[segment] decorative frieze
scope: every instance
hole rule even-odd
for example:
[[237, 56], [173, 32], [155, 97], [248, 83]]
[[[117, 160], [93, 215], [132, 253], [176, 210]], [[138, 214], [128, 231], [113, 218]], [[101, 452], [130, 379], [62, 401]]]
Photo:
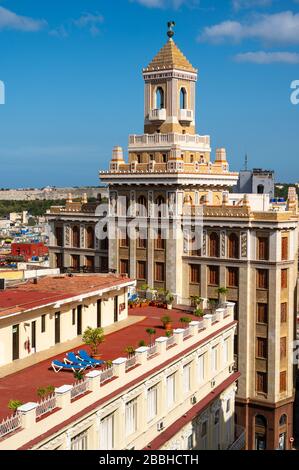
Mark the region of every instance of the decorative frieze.
[[242, 232], [241, 235], [241, 257], [246, 259], [248, 251], [247, 245], [248, 243], [248, 239], [247, 232]]

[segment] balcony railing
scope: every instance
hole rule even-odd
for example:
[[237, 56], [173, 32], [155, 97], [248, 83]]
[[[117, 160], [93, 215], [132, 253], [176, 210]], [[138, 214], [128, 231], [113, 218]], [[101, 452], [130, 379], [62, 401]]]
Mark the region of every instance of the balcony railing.
[[75, 383], [71, 391], [71, 399], [74, 399], [81, 395], [85, 394], [88, 391], [89, 387], [89, 381], [87, 380], [83, 380], [81, 381], [77, 381], [79, 382]]
[[176, 337], [172, 336], [168, 338], [166, 343], [166, 347], [167, 349], [174, 345], [175, 343], [175, 338]]
[[100, 383], [103, 384], [107, 381], [113, 378], [114, 373], [113, 368], [113, 366], [111, 366], [101, 372]]
[[36, 419], [37, 419], [46, 414], [51, 412], [52, 410], [56, 408], [56, 397], [55, 395], [51, 395], [47, 397], [40, 401], [36, 409]]
[[182, 122], [187, 122], [189, 123], [193, 121], [193, 112], [192, 110], [184, 109], [180, 109], [179, 112], [179, 121]]
[[243, 450], [245, 449], [246, 439], [246, 434], [245, 429], [240, 426], [237, 425], [235, 429], [236, 433], [235, 434], [235, 440], [232, 445], [227, 449], [229, 450]]
[[186, 328], [184, 331], [183, 335], [183, 339], [184, 339], [188, 338], [191, 334], [191, 332], [190, 328]]
[[125, 369], [126, 371], [133, 367], [137, 364], [137, 358], [136, 356], [132, 356], [132, 357], [127, 359], [125, 366]]
[[149, 358], [157, 354], [157, 345], [153, 345], [151, 346], [150, 346], [147, 352], [147, 357]]
[[15, 415], [3, 420], [0, 424], [0, 439], [9, 434], [15, 431], [20, 428], [21, 428], [21, 415]]
[[154, 109], [150, 111], [149, 116], [149, 120], [155, 122], [164, 122], [166, 119], [166, 109]]

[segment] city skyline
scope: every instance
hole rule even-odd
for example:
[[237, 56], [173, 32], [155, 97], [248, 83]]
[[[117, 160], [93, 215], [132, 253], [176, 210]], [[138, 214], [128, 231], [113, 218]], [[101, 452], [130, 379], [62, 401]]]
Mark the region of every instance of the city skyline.
[[[38, 5], [30, 0], [25, 3], [15, 0], [0, 3], [0, 46], [1, 60], [0, 79], [5, 85], [5, 104], [0, 106], [0, 154], [2, 165], [0, 187], [98, 185], [98, 169], [106, 169], [111, 156], [112, 148], [116, 143], [127, 149], [127, 134], [142, 131], [143, 99], [143, 84], [141, 72], [151, 58], [153, 50], [157, 52], [166, 42], [166, 22], [171, 19], [176, 20], [175, 41], [199, 70], [199, 81], [197, 85], [197, 130], [200, 135], [211, 134], [214, 155], [216, 147], [226, 147], [232, 171], [243, 169], [246, 152], [249, 167], [262, 167], [275, 170], [277, 181], [296, 182], [296, 130], [299, 108], [291, 103], [291, 83], [296, 80], [299, 58], [297, 51], [299, 23], [298, 2], [264, 1], [165, 1], [159, 0], [119, 1], [117, 17], [112, 5], [101, 1], [75, 1], [71, 6], [64, 1], [56, 8], [55, 2]], [[281, 156], [281, 135], [284, 135], [283, 154], [289, 155], [287, 169]]]

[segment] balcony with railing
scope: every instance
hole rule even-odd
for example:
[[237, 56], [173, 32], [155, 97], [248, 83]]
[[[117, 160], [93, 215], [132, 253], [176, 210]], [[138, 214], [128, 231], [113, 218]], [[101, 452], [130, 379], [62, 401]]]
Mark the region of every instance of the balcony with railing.
[[180, 109], [178, 118], [181, 123], [191, 123], [193, 120], [193, 110], [184, 109]]
[[166, 119], [166, 109], [162, 108], [164, 109], [154, 109], [149, 112], [149, 121], [156, 122], [164, 122]]

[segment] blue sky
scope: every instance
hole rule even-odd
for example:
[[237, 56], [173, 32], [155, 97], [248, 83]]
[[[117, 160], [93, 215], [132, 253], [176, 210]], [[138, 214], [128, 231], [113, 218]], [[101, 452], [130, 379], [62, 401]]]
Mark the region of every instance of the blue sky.
[[292, 105], [290, 99], [290, 85], [293, 80], [299, 80], [299, 0], [66, 0], [0, 0], [0, 79], [6, 86], [6, 104], [0, 106], [0, 187], [36, 187], [48, 185], [69, 185], [98, 184], [98, 169], [107, 168], [113, 145], [121, 145], [126, 148], [129, 133], [143, 133], [143, 82], [141, 72], [166, 41], [166, 22], [171, 19], [177, 22], [175, 41], [200, 73], [197, 91], [197, 133], [211, 135], [213, 150], [218, 146], [226, 146], [231, 169], [238, 170], [243, 167], [244, 155], [248, 153], [250, 166], [275, 169], [279, 181], [298, 181], [299, 106]]

